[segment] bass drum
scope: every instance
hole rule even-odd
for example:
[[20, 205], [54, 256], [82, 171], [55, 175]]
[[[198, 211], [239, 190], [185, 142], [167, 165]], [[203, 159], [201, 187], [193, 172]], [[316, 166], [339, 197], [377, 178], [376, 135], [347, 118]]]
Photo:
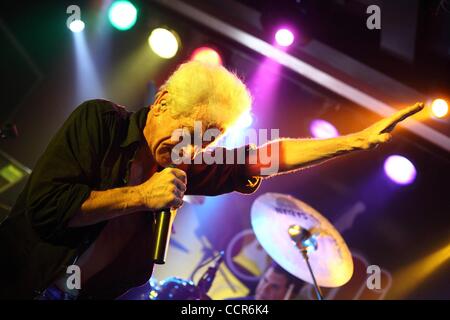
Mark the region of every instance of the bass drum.
[[189, 280], [185, 280], [177, 277], [171, 277], [161, 281], [158, 285], [153, 287], [148, 296], [150, 300], [212, 300], [206, 295], [202, 295], [199, 289], [193, 282]]

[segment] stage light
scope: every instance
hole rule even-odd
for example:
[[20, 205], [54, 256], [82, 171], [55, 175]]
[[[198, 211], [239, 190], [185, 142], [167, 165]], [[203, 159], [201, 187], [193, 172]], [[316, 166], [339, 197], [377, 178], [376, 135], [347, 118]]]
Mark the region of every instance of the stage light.
[[327, 121], [320, 119], [316, 119], [311, 122], [310, 127], [310, 131], [313, 136], [313, 137], [323, 139], [333, 138], [339, 136], [338, 130], [330, 123]]
[[85, 27], [85, 25], [83, 21], [78, 19], [79, 20], [75, 20], [70, 23], [69, 28], [72, 32], [77, 33], [83, 31]]
[[175, 56], [177, 52], [179, 47], [178, 38], [174, 32], [164, 28], [155, 28], [151, 33], [148, 39], [149, 45], [153, 52], [162, 58], [169, 59]]
[[441, 118], [445, 117], [448, 113], [448, 103], [443, 99], [436, 99], [432, 102], [431, 106], [431, 110], [434, 117], [435, 116], [437, 118]]
[[410, 184], [415, 180], [416, 174], [416, 169], [412, 162], [406, 158], [402, 156], [398, 155], [392, 155], [385, 160], [384, 167], [385, 174], [394, 182], [401, 185], [405, 185]]
[[222, 65], [222, 59], [219, 53], [215, 50], [209, 47], [200, 47], [196, 49], [195, 49], [192, 54], [190, 60], [193, 61], [199, 61], [207, 63], [214, 65]]
[[311, 21], [310, 11], [312, 11], [312, 6], [311, 1], [260, 1], [265, 3], [262, 6], [260, 20], [263, 30], [263, 37], [271, 44], [278, 47], [283, 47], [277, 49], [286, 49], [295, 42], [298, 45], [305, 45], [310, 39], [308, 21]]
[[280, 28], [275, 34], [275, 39], [277, 44], [281, 46], [286, 47], [290, 46], [294, 41], [294, 36], [293, 32], [286, 28]]
[[112, 4], [109, 10], [108, 15], [110, 23], [117, 29], [122, 31], [127, 30], [131, 28], [135, 25], [137, 18], [137, 10], [135, 6], [131, 2], [127, 1], [116, 1], [112, 3]]
[[252, 124], [253, 123], [253, 119], [252, 115], [248, 112], [247, 112], [240, 116], [233, 127], [235, 127], [241, 129], [249, 128]]
[[389, 290], [387, 299], [404, 299], [420, 286], [424, 284], [425, 281], [430, 280], [434, 273], [439, 271], [443, 267], [447, 266], [450, 259], [450, 243], [447, 239], [440, 248], [433, 249], [431, 253], [417, 259], [416, 261], [409, 265], [399, 269], [394, 275], [396, 285]]
[[225, 147], [230, 149], [239, 147], [245, 144], [247, 135], [252, 133], [248, 131], [252, 124], [254, 120], [250, 112], [246, 112], [240, 116], [237, 120], [231, 127], [227, 129], [226, 134], [221, 137], [215, 142], [215, 146]]

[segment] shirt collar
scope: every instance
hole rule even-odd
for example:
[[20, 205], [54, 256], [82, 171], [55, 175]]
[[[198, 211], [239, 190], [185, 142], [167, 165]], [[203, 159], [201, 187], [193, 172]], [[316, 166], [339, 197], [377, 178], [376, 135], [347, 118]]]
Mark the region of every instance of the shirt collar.
[[140, 142], [144, 138], [143, 134], [143, 130], [146, 124], [147, 116], [149, 111], [149, 107], [144, 107], [136, 112], [132, 113], [129, 119], [129, 123], [128, 128], [127, 135], [123, 142], [121, 143], [121, 147], [126, 147], [136, 142]]

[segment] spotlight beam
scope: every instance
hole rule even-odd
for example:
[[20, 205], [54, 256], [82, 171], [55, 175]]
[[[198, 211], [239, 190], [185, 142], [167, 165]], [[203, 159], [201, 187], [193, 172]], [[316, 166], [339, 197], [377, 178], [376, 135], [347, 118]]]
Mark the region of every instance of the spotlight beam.
[[[246, 47], [274, 60], [295, 72], [337, 94], [367, 109], [384, 117], [390, 116], [398, 110], [373, 96], [366, 93], [311, 65], [287, 53], [280, 51], [268, 43], [252, 35], [218, 19], [184, 2], [177, 0], [155, 0], [160, 4], [209, 28], [229, 38]], [[409, 119], [399, 124], [410, 131], [447, 151], [450, 151], [450, 138], [443, 134], [413, 119]]]
[[450, 242], [447, 242], [446, 244], [428, 255], [418, 259], [410, 265], [406, 266], [398, 271], [394, 275], [394, 280], [397, 285], [393, 286], [388, 294], [388, 299], [403, 299], [406, 297], [418, 287], [424, 283], [432, 274], [440, 269], [450, 258]]
[[78, 33], [73, 33], [74, 41], [76, 64], [76, 69], [77, 97], [76, 95], [77, 102], [81, 102], [84, 100], [96, 98], [104, 96], [102, 87], [95, 65], [93, 61], [83, 31]]

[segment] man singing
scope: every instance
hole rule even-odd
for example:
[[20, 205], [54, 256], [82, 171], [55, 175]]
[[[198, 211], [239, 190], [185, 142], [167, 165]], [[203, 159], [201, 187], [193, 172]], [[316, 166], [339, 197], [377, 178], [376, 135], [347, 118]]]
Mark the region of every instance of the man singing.
[[[247, 158], [252, 151], [259, 160], [261, 155], [277, 151], [278, 171], [267, 175], [263, 169], [264, 165], [259, 161], [240, 163], [198, 163], [173, 165], [172, 151], [179, 142], [172, 135], [179, 129], [194, 131], [194, 121], [201, 121], [203, 130], [214, 128], [223, 133], [251, 106], [251, 97], [245, 85], [232, 73], [220, 66], [213, 66], [196, 62], [181, 64], [160, 89], [153, 104], [133, 114], [107, 100], [92, 100], [84, 102], [69, 117], [51, 141], [35, 168], [8, 218], [2, 223], [0, 231], [0, 298], [76, 299], [111, 299], [117, 297], [132, 287], [140, 285], [150, 278], [153, 267], [151, 255], [154, 213], [166, 208], [181, 207], [183, 195], [218, 195], [235, 191], [246, 194], [254, 192], [264, 178], [283, 173], [290, 173], [352, 151], [369, 149], [390, 139], [390, 133], [397, 123], [421, 110], [423, 105], [417, 104], [376, 123], [363, 131], [331, 139], [277, 139], [255, 148], [248, 145], [234, 151], [217, 148], [212, 152], [226, 154], [244, 152]], [[204, 142], [201, 146], [190, 143], [182, 148], [183, 157], [195, 158], [201, 155], [210, 142]], [[81, 272], [80, 288], [67, 288], [68, 268], [75, 264]]]

